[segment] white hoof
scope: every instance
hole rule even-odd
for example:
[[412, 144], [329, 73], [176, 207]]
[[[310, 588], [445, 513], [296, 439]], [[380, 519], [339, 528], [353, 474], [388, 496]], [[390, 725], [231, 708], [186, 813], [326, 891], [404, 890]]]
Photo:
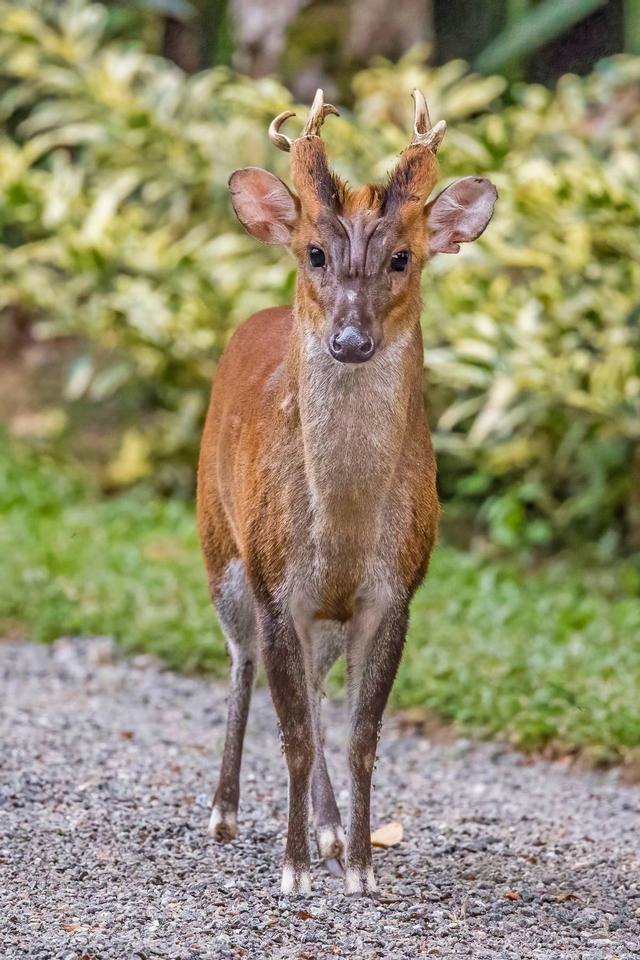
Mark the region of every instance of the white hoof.
[[296, 871], [291, 864], [285, 864], [283, 870], [281, 886], [281, 893], [285, 895], [300, 895], [305, 896], [311, 894], [311, 876], [308, 869], [303, 869]]
[[224, 843], [229, 842], [235, 838], [237, 834], [237, 819], [235, 813], [221, 810], [216, 806], [214, 806], [211, 813], [208, 829], [209, 834], [219, 843]]
[[317, 843], [320, 857], [324, 860], [331, 859], [340, 859], [344, 853], [345, 835], [342, 827], [325, 826], [318, 828], [316, 835]]
[[345, 874], [345, 894], [351, 896], [363, 895], [363, 896], [375, 894], [377, 891], [377, 887], [372, 867], [368, 867], [365, 870], [348, 867]]

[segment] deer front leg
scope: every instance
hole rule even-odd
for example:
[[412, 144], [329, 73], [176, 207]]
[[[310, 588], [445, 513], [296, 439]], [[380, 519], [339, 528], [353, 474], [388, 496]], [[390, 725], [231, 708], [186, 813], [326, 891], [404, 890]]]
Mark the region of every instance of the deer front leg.
[[310, 782], [315, 753], [312, 711], [301, 644], [289, 616], [263, 610], [260, 614], [262, 650], [272, 696], [280, 726], [289, 775], [288, 827], [281, 889], [284, 894], [309, 894], [311, 889], [309, 839], [309, 808]]
[[376, 885], [372, 867], [370, 835], [370, 805], [371, 783], [382, 716], [399, 664], [406, 634], [408, 615], [406, 603], [381, 615], [374, 609], [364, 612], [363, 616], [354, 618], [354, 632], [347, 649], [348, 680], [350, 695], [350, 738], [348, 748], [348, 758], [351, 782], [349, 823], [346, 856], [345, 894], [375, 894]]

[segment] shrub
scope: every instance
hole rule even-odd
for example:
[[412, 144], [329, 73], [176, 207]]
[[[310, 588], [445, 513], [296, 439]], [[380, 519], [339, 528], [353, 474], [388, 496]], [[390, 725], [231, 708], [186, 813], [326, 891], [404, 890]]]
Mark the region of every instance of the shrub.
[[[482, 240], [456, 257], [441, 257], [425, 272], [425, 354], [443, 491], [466, 516], [471, 513], [505, 546], [587, 536], [640, 541], [637, 495], [640, 427], [639, 307], [640, 269], [635, 251], [640, 223], [640, 117], [640, 59], [607, 60], [590, 78], [565, 77], [554, 92], [535, 86], [515, 86], [499, 111], [503, 80], [473, 76], [460, 61], [428, 70], [416, 51], [395, 65], [380, 61], [354, 77], [354, 111], [327, 124], [325, 138], [340, 173], [355, 181], [382, 177], [406, 141], [412, 113], [408, 92], [416, 85], [426, 90], [433, 115], [451, 123], [443, 154], [443, 179], [467, 173], [489, 173], [501, 193], [496, 218]], [[30, 310], [38, 337], [73, 334], [79, 345], [66, 390], [67, 411], [81, 400], [100, 406], [111, 397], [137, 411], [137, 425], [127, 429], [106, 474], [109, 483], [127, 484], [151, 472], [162, 486], [189, 478], [214, 363], [233, 327], [254, 309], [291, 298], [294, 267], [286, 252], [256, 246], [233, 221], [225, 183], [232, 169], [246, 164], [262, 164], [286, 177], [287, 158], [269, 146], [266, 125], [292, 98], [274, 79], [251, 81], [220, 68], [187, 77], [171, 64], [135, 48], [105, 41], [106, 8], [77, 0], [65, 4], [0, 0], [0, 114], [6, 125], [0, 140], [0, 307]]]

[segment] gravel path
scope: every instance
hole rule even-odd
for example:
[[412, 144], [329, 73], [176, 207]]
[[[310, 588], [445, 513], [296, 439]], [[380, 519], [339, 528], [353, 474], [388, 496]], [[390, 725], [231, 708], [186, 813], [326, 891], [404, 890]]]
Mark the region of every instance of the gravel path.
[[[640, 956], [640, 789], [618, 786], [612, 776], [575, 775], [558, 766], [532, 765], [494, 745], [435, 745], [418, 736], [401, 735], [389, 721], [384, 732], [374, 795], [374, 827], [394, 818], [402, 821], [406, 838], [397, 848], [373, 851], [382, 898], [376, 902], [344, 898], [339, 881], [316, 868], [312, 898], [289, 900], [277, 894], [284, 834], [286, 777], [272, 710], [265, 690], [257, 691], [248, 735], [240, 839], [226, 847], [215, 846], [206, 835], [208, 807], [224, 729], [225, 691], [220, 685], [163, 671], [148, 658], [114, 661], [108, 642], [62, 642], [54, 648], [0, 642], [2, 733], [0, 784], [0, 957], [79, 960], [171, 958], [226, 958], [320, 960], [337, 957], [409, 957], [608, 960]], [[341, 803], [345, 795], [341, 710], [333, 708], [328, 750]]]

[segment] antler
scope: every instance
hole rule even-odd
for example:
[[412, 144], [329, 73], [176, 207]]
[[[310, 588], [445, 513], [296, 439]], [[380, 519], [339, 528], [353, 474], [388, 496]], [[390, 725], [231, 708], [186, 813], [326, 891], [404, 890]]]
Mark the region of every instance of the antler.
[[[319, 136], [321, 127], [326, 117], [331, 114], [338, 116], [339, 112], [333, 105], [324, 103], [324, 97], [322, 89], [318, 89], [316, 93], [305, 125], [300, 138]], [[290, 150], [293, 142], [290, 138], [279, 132], [280, 128], [286, 120], [296, 115], [291, 111], [284, 111], [274, 118], [269, 127], [269, 137], [273, 144], [280, 149], [286, 152]]]
[[432, 127], [426, 100], [421, 91], [416, 88], [412, 93], [415, 105], [414, 132], [409, 146], [419, 145], [424, 146], [435, 155], [446, 131], [446, 122], [442, 120]]

